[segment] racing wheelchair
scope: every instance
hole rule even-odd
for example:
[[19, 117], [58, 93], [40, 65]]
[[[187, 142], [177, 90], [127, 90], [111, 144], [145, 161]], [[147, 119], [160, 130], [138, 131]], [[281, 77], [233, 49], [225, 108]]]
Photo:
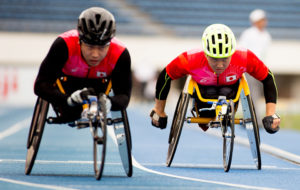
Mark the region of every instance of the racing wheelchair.
[[[189, 75], [186, 80], [185, 85], [179, 97], [176, 107], [170, 131], [168, 142], [169, 144], [166, 163], [167, 167], [171, 166], [174, 157], [181, 133], [184, 123], [197, 123], [199, 126], [204, 125], [210, 128], [220, 128], [223, 140], [223, 163], [224, 171], [227, 173], [230, 169], [232, 158], [235, 134], [235, 123], [245, 127], [248, 137], [252, 156], [257, 169], [260, 170], [261, 168], [260, 139], [259, 131], [254, 106], [250, 94], [250, 90], [244, 74], [240, 80], [236, 96], [234, 99], [227, 99], [223, 96], [221, 96], [217, 99], [207, 99], [203, 98], [200, 91], [197, 83]], [[189, 100], [193, 97], [197, 98], [202, 102], [213, 105], [209, 108], [203, 108], [198, 110], [195, 101], [192, 108], [193, 117], [186, 117], [187, 112], [189, 105]], [[242, 106], [243, 118], [236, 118], [235, 113], [237, 110], [239, 101], [241, 101]], [[215, 113], [213, 117], [201, 117], [201, 111], [212, 111]]]
[[[93, 156], [95, 177], [98, 181], [101, 179], [104, 167], [106, 151], [107, 137], [107, 125], [113, 125], [117, 143], [123, 167], [127, 176], [131, 177], [133, 172], [131, 152], [132, 146], [129, 122], [126, 110], [117, 111], [111, 112], [112, 118], [107, 118], [106, 107], [105, 101], [101, 95], [98, 100], [97, 100], [96, 96], [88, 98], [90, 99], [83, 105], [83, 109], [87, 108], [87, 119], [81, 119], [67, 124], [72, 127], [77, 127], [77, 129], [90, 128], [91, 133], [93, 140]], [[38, 96], [35, 106], [27, 141], [27, 152], [25, 168], [25, 174], [29, 175], [32, 169], [38, 152], [44, 129], [46, 122], [49, 124], [60, 124], [58, 113], [56, 118], [48, 117], [49, 104], [50, 103]], [[109, 81], [105, 94], [108, 95], [111, 90], [111, 81]], [[56, 82], [62, 92], [64, 92], [59, 79]], [[97, 102], [97, 104], [92, 103]]]

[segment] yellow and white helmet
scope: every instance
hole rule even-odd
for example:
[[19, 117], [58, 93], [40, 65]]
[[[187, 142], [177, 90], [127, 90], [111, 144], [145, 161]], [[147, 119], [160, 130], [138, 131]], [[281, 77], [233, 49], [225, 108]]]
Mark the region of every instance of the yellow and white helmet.
[[229, 57], [235, 52], [236, 48], [236, 41], [235, 37], [233, 33], [229, 27], [223, 24], [212, 24], [205, 29], [203, 33], [202, 39], [202, 43], [203, 49], [206, 55], [207, 55], [214, 58], [225, 58]]

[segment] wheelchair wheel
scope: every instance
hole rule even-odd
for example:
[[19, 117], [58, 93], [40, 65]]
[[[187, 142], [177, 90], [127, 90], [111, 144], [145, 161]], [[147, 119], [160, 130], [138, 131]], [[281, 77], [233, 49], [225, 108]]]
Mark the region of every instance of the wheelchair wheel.
[[94, 139], [93, 148], [94, 165], [95, 177], [98, 181], [99, 180], [101, 179], [104, 167], [106, 151], [107, 130], [106, 108], [105, 99], [104, 101], [101, 97], [99, 100], [100, 105], [100, 109], [99, 116], [97, 123], [93, 127], [93, 137]]
[[30, 174], [36, 158], [37, 152], [38, 154], [39, 147], [42, 137], [46, 119], [48, 111], [49, 106], [48, 102], [39, 97], [38, 98], [35, 105], [33, 116], [30, 127], [27, 142], [27, 153], [25, 167], [25, 174], [28, 175]]
[[177, 103], [177, 104], [174, 115], [170, 132], [169, 137], [169, 145], [167, 159], [166, 163], [167, 167], [171, 167], [170, 166], [174, 157], [179, 140], [184, 122], [189, 102], [190, 96], [189, 94], [181, 93], [181, 94]]
[[234, 143], [234, 139], [235, 135], [234, 130], [234, 119], [235, 115], [234, 110], [234, 104], [232, 100], [230, 100], [230, 103], [227, 110], [227, 113], [224, 119], [224, 123], [222, 126], [223, 145], [223, 161], [224, 171], [227, 172], [230, 170], [230, 169], [232, 158]]
[[132, 146], [131, 141], [131, 137], [128, 119], [126, 110], [122, 110], [120, 113], [122, 114], [118, 117], [122, 117], [122, 122], [115, 123], [114, 125], [114, 129], [117, 142], [120, 156], [124, 170], [127, 176], [130, 177], [132, 176], [133, 171], [132, 167], [131, 146]]
[[252, 99], [250, 95], [246, 96], [249, 107], [249, 109], [251, 116], [251, 122], [247, 122], [245, 123], [249, 141], [250, 146], [253, 159], [257, 169], [260, 170], [261, 168], [261, 163], [260, 144], [260, 139], [259, 130], [257, 122], [256, 115]]

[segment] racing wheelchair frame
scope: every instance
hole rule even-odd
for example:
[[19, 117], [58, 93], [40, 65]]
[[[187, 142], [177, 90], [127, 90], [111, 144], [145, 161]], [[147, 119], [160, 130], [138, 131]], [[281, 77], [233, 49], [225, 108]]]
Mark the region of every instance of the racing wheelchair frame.
[[[180, 137], [184, 122], [190, 123], [205, 124], [210, 128], [221, 128], [221, 130], [223, 141], [223, 163], [224, 171], [228, 172], [230, 169], [234, 144], [235, 132], [235, 123], [244, 126], [247, 132], [252, 156], [257, 169], [260, 170], [261, 168], [260, 139], [259, 131], [254, 106], [250, 94], [250, 90], [246, 79], [244, 75], [241, 77], [236, 97], [233, 99], [226, 99], [226, 97], [220, 97], [217, 99], [206, 99], [202, 97], [197, 83], [193, 80], [191, 76], [189, 75], [186, 80], [185, 85], [179, 97], [176, 107], [170, 131], [168, 143], [169, 143], [166, 165], [170, 167], [172, 163]], [[210, 108], [203, 108], [198, 111], [194, 104], [193, 108], [196, 110], [196, 114], [193, 114], [193, 117], [186, 117], [187, 110], [189, 106], [189, 100], [194, 93], [196, 93], [197, 97], [201, 102], [205, 102], [213, 106]], [[243, 114], [243, 118], [236, 118], [235, 115], [239, 100], [241, 101]], [[211, 110], [215, 111], [215, 117], [201, 117], [201, 111], [205, 110]], [[235, 108], [234, 103], [238, 103]]]
[[[104, 102], [101, 96], [98, 101], [100, 105], [100, 109], [96, 108], [96, 112], [94, 114], [88, 113], [88, 120], [82, 121], [78, 120], [68, 124], [72, 127], [77, 127], [77, 129], [90, 128], [91, 133], [93, 138], [93, 156], [95, 177], [98, 181], [101, 179], [104, 167], [106, 151], [107, 135], [107, 125], [113, 125], [114, 130], [116, 138], [118, 148], [124, 170], [127, 176], [131, 177], [133, 172], [132, 165], [132, 159], [131, 155], [132, 145], [131, 139], [130, 128], [127, 113], [125, 109], [118, 111], [111, 112], [112, 118], [107, 118], [106, 107], [105, 100]], [[25, 169], [25, 174], [28, 175], [30, 174], [32, 169], [38, 152], [44, 129], [47, 120], [47, 124], [62, 124], [58, 122], [54, 122], [52, 117], [47, 117], [50, 103], [40, 97], [38, 97], [35, 106], [27, 141], [27, 151]], [[111, 81], [109, 81], [107, 89], [105, 93], [107, 96], [111, 90]], [[59, 88], [63, 88], [62, 87], [58, 79], [55, 83], [58, 83]], [[86, 104], [82, 106], [90, 106]], [[56, 114], [58, 119], [59, 116]]]

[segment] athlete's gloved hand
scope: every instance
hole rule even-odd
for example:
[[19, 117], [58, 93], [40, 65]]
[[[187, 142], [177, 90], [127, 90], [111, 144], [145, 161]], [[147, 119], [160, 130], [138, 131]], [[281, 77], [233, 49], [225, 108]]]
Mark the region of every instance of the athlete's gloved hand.
[[[151, 124], [155, 127], [162, 129], [165, 129], [167, 125], [167, 121], [168, 117], [167, 116], [165, 117], [160, 117], [153, 109], [150, 114], [151, 120]], [[157, 121], [155, 123], [153, 121]], [[158, 121], [158, 124], [155, 124], [157, 123]]]
[[273, 129], [272, 125], [274, 120], [276, 119], [280, 119], [280, 118], [277, 114], [273, 114], [275, 115], [269, 116], [264, 117], [262, 121], [263, 123], [263, 125], [266, 131], [271, 134], [276, 133], [280, 128], [278, 124], [275, 129], [274, 127]]
[[103, 93], [104, 94], [100, 94], [99, 96], [99, 100], [101, 101], [105, 101], [106, 113], [108, 114], [110, 112], [112, 104], [111, 105], [111, 101], [108, 97], [108, 96]]
[[88, 95], [95, 95], [95, 92], [93, 88], [84, 88], [80, 90], [78, 90], [74, 92], [68, 97], [67, 102], [69, 106], [74, 106], [80, 104], [84, 103], [83, 102], [83, 100], [87, 100], [88, 99]]

